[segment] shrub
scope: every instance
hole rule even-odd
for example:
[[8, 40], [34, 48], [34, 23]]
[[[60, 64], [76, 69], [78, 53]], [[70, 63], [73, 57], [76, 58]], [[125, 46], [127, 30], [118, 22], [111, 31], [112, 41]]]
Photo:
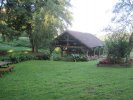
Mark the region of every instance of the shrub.
[[61, 53], [61, 48], [60, 47], [56, 47], [52, 53], [51, 59], [55, 61], [59, 61], [62, 60]]
[[73, 61], [88, 61], [88, 58], [83, 55], [77, 54], [71, 54], [71, 55], [73, 59]]
[[14, 63], [16, 63], [29, 60], [36, 60], [37, 59], [36, 56], [35, 56], [31, 54], [16, 54], [18, 53], [14, 54], [16, 53], [9, 55], [8, 56], [4, 56], [0, 58], [1, 61], [8, 61]]
[[62, 59], [60, 54], [53, 53], [52, 56], [52, 60], [57, 61], [63, 60]]
[[13, 56], [8, 56], [10, 57], [10, 61], [13, 63], [17, 63], [20, 62], [20, 56], [18, 55], [11, 55]]
[[79, 60], [80, 61], [88, 61], [88, 58], [84, 56], [81, 56]]
[[33, 53], [33, 54], [37, 59], [38, 60], [50, 60], [50, 53], [46, 52], [45, 53], [41, 52], [39, 53]]
[[65, 55], [64, 58], [63, 56], [61, 60], [66, 61], [74, 61], [72, 56], [70, 55]]
[[109, 35], [105, 42], [106, 43], [107, 57], [108, 61], [113, 64], [116, 63], [124, 63], [120, 60], [122, 60], [122, 58], [126, 58], [128, 53], [128, 47], [129, 43], [128, 45], [129, 41], [129, 35], [126, 33], [114, 33], [110, 35]]
[[8, 56], [2, 56], [0, 59], [2, 61], [10, 61], [10, 57]]
[[73, 61], [79, 61], [80, 57], [80, 55], [78, 54], [71, 54], [71, 55], [73, 59]]
[[57, 54], [61, 54], [61, 48], [60, 47], [56, 47], [53, 52]]

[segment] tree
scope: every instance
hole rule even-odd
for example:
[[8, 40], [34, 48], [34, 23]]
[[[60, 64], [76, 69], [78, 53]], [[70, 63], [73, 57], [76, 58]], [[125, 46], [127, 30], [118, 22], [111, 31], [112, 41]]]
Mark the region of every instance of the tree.
[[[41, 43], [39, 39], [49, 34], [49, 37], [46, 38], [48, 38], [51, 36], [59, 31], [60, 31], [66, 27], [70, 24], [70, 20], [71, 16], [70, 15], [70, 11], [66, 8], [70, 6], [70, 4], [68, 0], [22, 0], [24, 1], [17, 0], [1, 0], [2, 4], [1, 9], [4, 8], [6, 9], [6, 14], [5, 12], [6, 18], [3, 18], [0, 24], [1, 31], [2, 29], [1, 34], [3, 34], [3, 36], [9, 37], [11, 40], [15, 35], [16, 37], [20, 36], [21, 32], [26, 31], [29, 37], [31, 45], [32, 45], [32, 51], [35, 52], [36, 52], [38, 48], [38, 44]], [[47, 20], [48, 19], [50, 19], [53, 18], [57, 20], [56, 23], [52, 24], [54, 23], [51, 21], [52, 23], [48, 22], [46, 22]], [[5, 33], [3, 27], [6, 27], [7, 33], [6, 31]], [[46, 26], [46, 23], [48, 24], [48, 27], [43, 27], [41, 26]], [[49, 15], [49, 18], [45, 19], [47, 18], [45, 17]], [[9, 30], [7, 30], [8, 29], [9, 27]], [[4, 1], [4, 3], [2, 2]], [[44, 23], [45, 25], [43, 25]], [[41, 40], [43, 40], [42, 38]], [[9, 31], [10, 30], [12, 31]], [[46, 33], [48, 34], [45, 34]]]
[[[122, 33], [118, 32], [119, 33], [114, 32], [114, 33], [108, 35], [108, 36], [105, 42], [106, 44], [107, 58], [109, 61], [109, 62], [114, 64], [115, 63], [125, 63], [126, 59], [124, 58], [127, 58], [128, 50], [127, 51], [128, 47], [129, 39], [129, 34], [128, 33], [124, 33], [120, 32]], [[125, 59], [125, 61], [121, 61], [124, 59]]]
[[29, 11], [28, 4], [29, 2], [26, 3], [15, 0], [1, 0], [4, 2], [0, 5], [2, 5], [1, 8], [2, 9], [6, 9], [6, 11], [5, 12], [1, 12], [0, 21], [1, 23], [0, 24], [1, 34], [5, 37], [11, 40], [15, 37], [19, 37], [21, 34], [21, 32], [26, 30], [27, 26], [26, 26], [28, 22], [29, 24], [29, 19], [31, 19], [32, 15], [32, 14], [27, 11]]
[[[71, 16], [71, 12], [65, 8], [64, 7], [65, 1], [64, 1], [60, 3], [61, 4], [55, 7], [55, 8], [59, 10], [56, 11], [52, 10], [45, 8], [45, 7], [41, 9], [39, 13], [35, 13], [34, 18], [36, 27], [35, 25], [35, 28], [33, 34], [35, 38], [34, 37], [34, 42], [36, 46], [36, 49], [38, 49], [38, 47], [46, 47], [46, 46], [50, 48], [51, 46], [50, 42], [51, 42], [54, 37], [58, 35], [57, 33], [64, 31], [71, 22], [70, 22], [72, 18]], [[53, 3], [52, 5], [54, 5]], [[53, 9], [52, 7], [51, 9]], [[57, 15], [58, 13], [58, 17]]]
[[127, 26], [129, 30], [130, 27], [131, 28], [131, 32], [132, 30], [129, 40], [128, 47], [127, 51], [128, 50], [127, 56], [129, 57], [130, 53], [133, 48], [133, 0], [119, 0], [114, 7], [113, 12], [114, 14], [115, 12], [115, 16], [112, 20], [112, 21], [120, 24], [120, 25], [124, 25], [126, 29]]

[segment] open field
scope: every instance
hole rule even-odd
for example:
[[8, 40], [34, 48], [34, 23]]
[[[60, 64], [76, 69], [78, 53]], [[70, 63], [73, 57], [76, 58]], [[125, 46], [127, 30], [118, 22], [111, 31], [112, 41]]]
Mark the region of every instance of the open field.
[[14, 71], [10, 73], [5, 74], [1, 79], [0, 77], [0, 100], [133, 100], [133, 68], [122, 68], [96, 67], [96, 61], [86, 62], [64, 62], [44, 61], [29, 61], [21, 63], [14, 65], [16, 66]]

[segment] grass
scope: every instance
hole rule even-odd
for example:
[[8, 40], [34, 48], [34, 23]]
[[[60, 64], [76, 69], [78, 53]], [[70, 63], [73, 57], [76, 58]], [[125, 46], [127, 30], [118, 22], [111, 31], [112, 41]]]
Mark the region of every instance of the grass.
[[[15, 52], [28, 51], [32, 51], [32, 49], [28, 47], [25, 47], [21, 46], [23, 47], [17, 46], [12, 46], [8, 44], [0, 43], [0, 51], [8, 51], [6, 52], [11, 51]], [[39, 49], [40, 52], [49, 52], [48, 49], [44, 48], [43, 49]]]
[[16, 66], [14, 71], [10, 73], [5, 74], [1, 79], [0, 77], [0, 100], [133, 100], [133, 68], [118, 68], [100, 67], [96, 67], [96, 61], [84, 62], [65, 62], [43, 61], [28, 61], [26, 62], [21, 63], [14, 65]]
[[20, 51], [31, 51], [31, 48], [25, 47], [16, 47], [6, 44], [0, 43], [0, 50], [9, 51], [7, 50]]

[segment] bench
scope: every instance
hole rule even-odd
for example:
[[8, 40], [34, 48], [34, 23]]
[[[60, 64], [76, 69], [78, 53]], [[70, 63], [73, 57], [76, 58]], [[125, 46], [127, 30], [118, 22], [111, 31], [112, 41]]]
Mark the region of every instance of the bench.
[[3, 74], [7, 72], [11, 72], [13, 70], [14, 66], [10, 66], [8, 65], [12, 63], [8, 62], [4, 62], [0, 61], [0, 76], [1, 78]]
[[10, 67], [6, 67], [0, 68], [0, 76], [1, 78], [3, 74], [7, 72], [11, 72], [13, 70], [14, 66], [8, 66]]

